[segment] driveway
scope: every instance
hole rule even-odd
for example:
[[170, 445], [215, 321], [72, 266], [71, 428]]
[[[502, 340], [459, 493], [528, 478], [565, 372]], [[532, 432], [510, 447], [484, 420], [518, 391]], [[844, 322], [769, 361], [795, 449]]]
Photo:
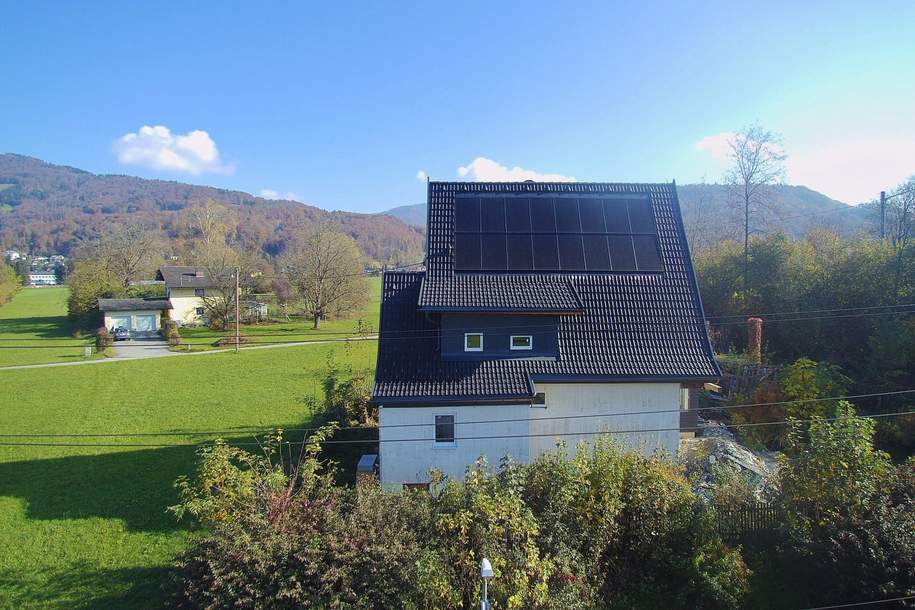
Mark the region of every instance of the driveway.
[[158, 357], [171, 355], [167, 341], [159, 338], [152, 338], [148, 339], [133, 339], [121, 341], [116, 341], [113, 346], [114, 358], [123, 359], [134, 359]]

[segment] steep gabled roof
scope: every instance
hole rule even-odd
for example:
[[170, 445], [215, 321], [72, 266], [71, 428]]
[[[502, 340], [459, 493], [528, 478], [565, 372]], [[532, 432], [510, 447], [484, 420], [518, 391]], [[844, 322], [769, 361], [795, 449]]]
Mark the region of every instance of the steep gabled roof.
[[[381, 404], [399, 403], [523, 401], [532, 397], [536, 381], [697, 381], [713, 379], [721, 375], [710, 348], [674, 184], [516, 183], [433, 183], [429, 184], [427, 272], [385, 274], [383, 282], [380, 339], [373, 399]], [[661, 273], [553, 273], [541, 274], [455, 273], [454, 268], [454, 196], [467, 193], [556, 194], [567, 197], [577, 194], [647, 197], [650, 201], [663, 265]], [[438, 323], [433, 312], [447, 311], [530, 312], [569, 313], [559, 317], [559, 359], [443, 360], [438, 352]]]
[[189, 266], [164, 266], [159, 268], [156, 279], [160, 280], [164, 280], [167, 288], [204, 288], [216, 286], [212, 280], [209, 273], [205, 267]]

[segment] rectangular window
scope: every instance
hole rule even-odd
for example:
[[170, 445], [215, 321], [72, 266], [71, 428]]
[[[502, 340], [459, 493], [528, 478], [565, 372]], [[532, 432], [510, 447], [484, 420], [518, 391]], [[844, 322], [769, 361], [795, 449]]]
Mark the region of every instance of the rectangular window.
[[435, 423], [435, 444], [446, 444], [453, 445], [455, 442], [455, 427], [453, 415], [436, 415], [434, 419]]
[[205, 289], [201, 288], [195, 288], [194, 293], [196, 298], [197, 297], [204, 297], [205, 295]]
[[466, 333], [464, 336], [464, 351], [470, 351], [479, 352], [483, 351], [483, 337], [482, 333]]
[[195, 312], [197, 316], [203, 316], [205, 312], [204, 308], [203, 307], [199, 307], [195, 309]]
[[532, 336], [528, 335], [513, 335], [510, 339], [510, 350], [532, 350]]

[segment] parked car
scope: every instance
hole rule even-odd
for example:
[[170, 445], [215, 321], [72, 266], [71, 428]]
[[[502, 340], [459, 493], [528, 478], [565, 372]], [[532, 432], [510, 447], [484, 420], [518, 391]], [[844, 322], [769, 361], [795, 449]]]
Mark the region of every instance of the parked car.
[[124, 327], [118, 327], [114, 329], [113, 335], [113, 339], [117, 341], [118, 340], [126, 340], [130, 339], [130, 333], [128, 329]]

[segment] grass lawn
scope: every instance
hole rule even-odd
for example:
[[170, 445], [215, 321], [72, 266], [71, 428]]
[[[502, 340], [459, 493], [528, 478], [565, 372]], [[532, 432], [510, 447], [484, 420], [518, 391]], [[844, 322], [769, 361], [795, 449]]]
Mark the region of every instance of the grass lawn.
[[0, 366], [54, 362], [68, 362], [84, 360], [84, 346], [94, 344], [94, 338], [74, 339], [66, 315], [67, 287], [30, 288], [24, 288], [8, 303], [0, 307]]
[[[370, 297], [366, 306], [360, 311], [344, 319], [335, 319], [322, 321], [320, 329], [313, 329], [313, 321], [301, 315], [291, 316], [291, 322], [279, 322], [275, 321], [268, 323], [241, 325], [240, 334], [249, 338], [251, 344], [278, 343], [338, 339], [359, 334], [376, 334], [378, 329], [381, 289], [381, 277], [370, 277]], [[221, 337], [235, 334], [233, 329], [227, 332], [218, 332], [205, 327], [187, 327], [180, 330], [183, 343], [179, 351], [183, 351], [189, 344], [192, 351], [214, 350], [214, 343]], [[278, 307], [271, 307], [271, 316], [278, 315]], [[362, 333], [356, 331], [361, 321]]]
[[[160, 607], [171, 559], [186, 546], [192, 533], [164, 510], [177, 501], [172, 484], [179, 475], [193, 472], [195, 447], [44, 447], [0, 446], [0, 607], [121, 608]], [[301, 398], [320, 391], [320, 380], [329, 352], [358, 369], [373, 368], [376, 342], [359, 342], [351, 344], [319, 345], [233, 353], [114, 362], [82, 366], [0, 371], [0, 434], [183, 432], [177, 436], [125, 438], [20, 439], [4, 437], [1, 442], [195, 443], [214, 438], [212, 434], [182, 434], [186, 432], [225, 431], [225, 437], [240, 443], [253, 441], [244, 428], [297, 427], [309, 422]], [[60, 338], [65, 289], [27, 289], [1, 311], [4, 336], [32, 333], [43, 339]], [[35, 358], [64, 360], [68, 354], [36, 350]], [[53, 295], [56, 307], [47, 305]]]

